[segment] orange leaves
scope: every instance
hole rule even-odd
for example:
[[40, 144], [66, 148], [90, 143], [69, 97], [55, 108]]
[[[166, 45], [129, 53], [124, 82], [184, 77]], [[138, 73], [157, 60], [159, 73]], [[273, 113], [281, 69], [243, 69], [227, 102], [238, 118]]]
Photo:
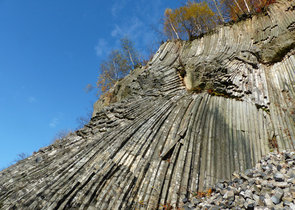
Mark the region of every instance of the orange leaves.
[[168, 203], [164, 205], [161, 205], [161, 208], [165, 210], [172, 210], [173, 209], [173, 205], [172, 207], [170, 203]]
[[273, 3], [275, 3], [275, 0], [252, 0], [250, 1], [253, 6], [253, 7], [256, 13], [257, 11], [258, 13], [263, 11], [264, 8]]
[[237, 20], [238, 17], [244, 15], [242, 14], [251, 13], [259, 13], [263, 11], [267, 6], [273, 3], [275, 3], [275, 0], [237, 0], [231, 1], [227, 0], [226, 3], [230, 8], [230, 15], [233, 20]]
[[210, 187], [210, 189], [204, 192], [197, 192], [194, 196], [194, 197], [201, 198], [206, 197], [210, 197], [213, 192], [213, 191]]

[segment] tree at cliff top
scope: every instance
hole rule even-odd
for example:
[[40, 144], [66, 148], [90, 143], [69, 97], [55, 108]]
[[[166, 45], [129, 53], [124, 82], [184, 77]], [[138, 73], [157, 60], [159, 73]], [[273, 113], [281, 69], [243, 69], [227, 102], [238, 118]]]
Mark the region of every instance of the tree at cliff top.
[[245, 14], [249, 14], [258, 13], [262, 11], [267, 6], [275, 2], [275, 0], [208, 0], [199, 2], [188, 0], [185, 6], [174, 9], [166, 8], [164, 15], [164, 32], [169, 39], [175, 39], [192, 40], [193, 38], [209, 31], [215, 27], [219, 24], [233, 20], [237, 20]]
[[138, 52], [135, 48], [133, 42], [126, 37], [125, 37], [120, 40], [121, 47], [120, 50], [112, 50], [107, 59], [103, 61], [100, 65], [100, 72], [97, 83], [97, 87], [99, 90], [98, 94], [107, 92], [118, 80], [126, 76], [129, 72], [142, 64], [142, 59]]
[[121, 51], [123, 56], [125, 60], [127, 60], [129, 66], [133, 69], [141, 65], [142, 64], [142, 60], [141, 56], [140, 56], [138, 51], [135, 49], [134, 44], [131, 40], [126, 37], [125, 37], [120, 40], [121, 44]]
[[267, 6], [273, 3], [275, 3], [275, 0], [223, 0], [219, 2], [224, 5], [227, 9], [229, 12], [229, 16], [230, 16], [232, 20], [236, 20], [240, 17], [245, 14], [249, 14], [262, 12]]
[[173, 39], [187, 39], [191, 40], [195, 37], [201, 34], [206, 32], [215, 27], [217, 19], [214, 13], [210, 8], [206, 2], [199, 3], [188, 1], [186, 5], [173, 10], [168, 8], [165, 12], [164, 27], [164, 31], [168, 38]]

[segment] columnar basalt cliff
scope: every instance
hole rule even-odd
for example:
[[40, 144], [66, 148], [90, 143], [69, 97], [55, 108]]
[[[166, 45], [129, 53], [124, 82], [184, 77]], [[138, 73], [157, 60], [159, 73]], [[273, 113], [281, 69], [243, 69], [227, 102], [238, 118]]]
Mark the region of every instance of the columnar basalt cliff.
[[206, 35], [191, 42], [181, 41], [172, 41], [164, 43], [146, 66], [135, 70], [115, 85], [112, 90], [96, 103], [93, 117], [88, 125], [60, 141], [41, 149], [30, 157], [0, 172], [0, 207], [4, 209], [154, 209], [167, 205], [182, 207], [183, 198], [191, 198], [195, 192], [204, 191], [215, 185], [218, 181], [231, 179], [234, 171], [242, 171], [251, 167], [270, 151], [295, 150], [295, 1], [279, 0], [264, 13], [233, 24], [225, 25]]

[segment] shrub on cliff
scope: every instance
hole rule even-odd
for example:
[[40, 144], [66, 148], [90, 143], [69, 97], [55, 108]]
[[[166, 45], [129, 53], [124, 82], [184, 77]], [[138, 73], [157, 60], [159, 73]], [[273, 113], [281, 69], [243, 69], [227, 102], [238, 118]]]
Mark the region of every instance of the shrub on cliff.
[[108, 91], [118, 80], [126, 76], [129, 72], [142, 64], [142, 60], [140, 55], [137, 50], [136, 50], [132, 41], [125, 37], [121, 39], [121, 48], [118, 50], [112, 50], [107, 59], [103, 61], [100, 65], [100, 71], [98, 79], [96, 84], [99, 90], [98, 94], [104, 93]]

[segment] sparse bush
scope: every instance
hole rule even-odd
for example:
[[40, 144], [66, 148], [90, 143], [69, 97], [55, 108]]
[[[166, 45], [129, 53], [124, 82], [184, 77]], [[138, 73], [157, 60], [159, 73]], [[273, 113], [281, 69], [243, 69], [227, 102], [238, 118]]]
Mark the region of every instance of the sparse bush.
[[19, 155], [18, 153], [16, 160], [15, 158], [14, 162], [18, 162], [22, 160], [27, 158], [28, 156], [29, 158], [29, 155], [25, 153], [20, 153]]
[[64, 130], [60, 130], [55, 136], [52, 141], [52, 143], [55, 143], [62, 140], [72, 133], [72, 132], [71, 130], [63, 129]]
[[100, 64], [100, 72], [97, 83], [97, 87], [99, 91], [98, 95], [102, 94], [106, 92], [120, 79], [124, 77], [132, 70], [142, 65], [143, 61], [137, 50], [136, 50], [132, 41], [125, 37], [121, 39], [121, 46], [120, 50], [112, 50], [107, 59]]

